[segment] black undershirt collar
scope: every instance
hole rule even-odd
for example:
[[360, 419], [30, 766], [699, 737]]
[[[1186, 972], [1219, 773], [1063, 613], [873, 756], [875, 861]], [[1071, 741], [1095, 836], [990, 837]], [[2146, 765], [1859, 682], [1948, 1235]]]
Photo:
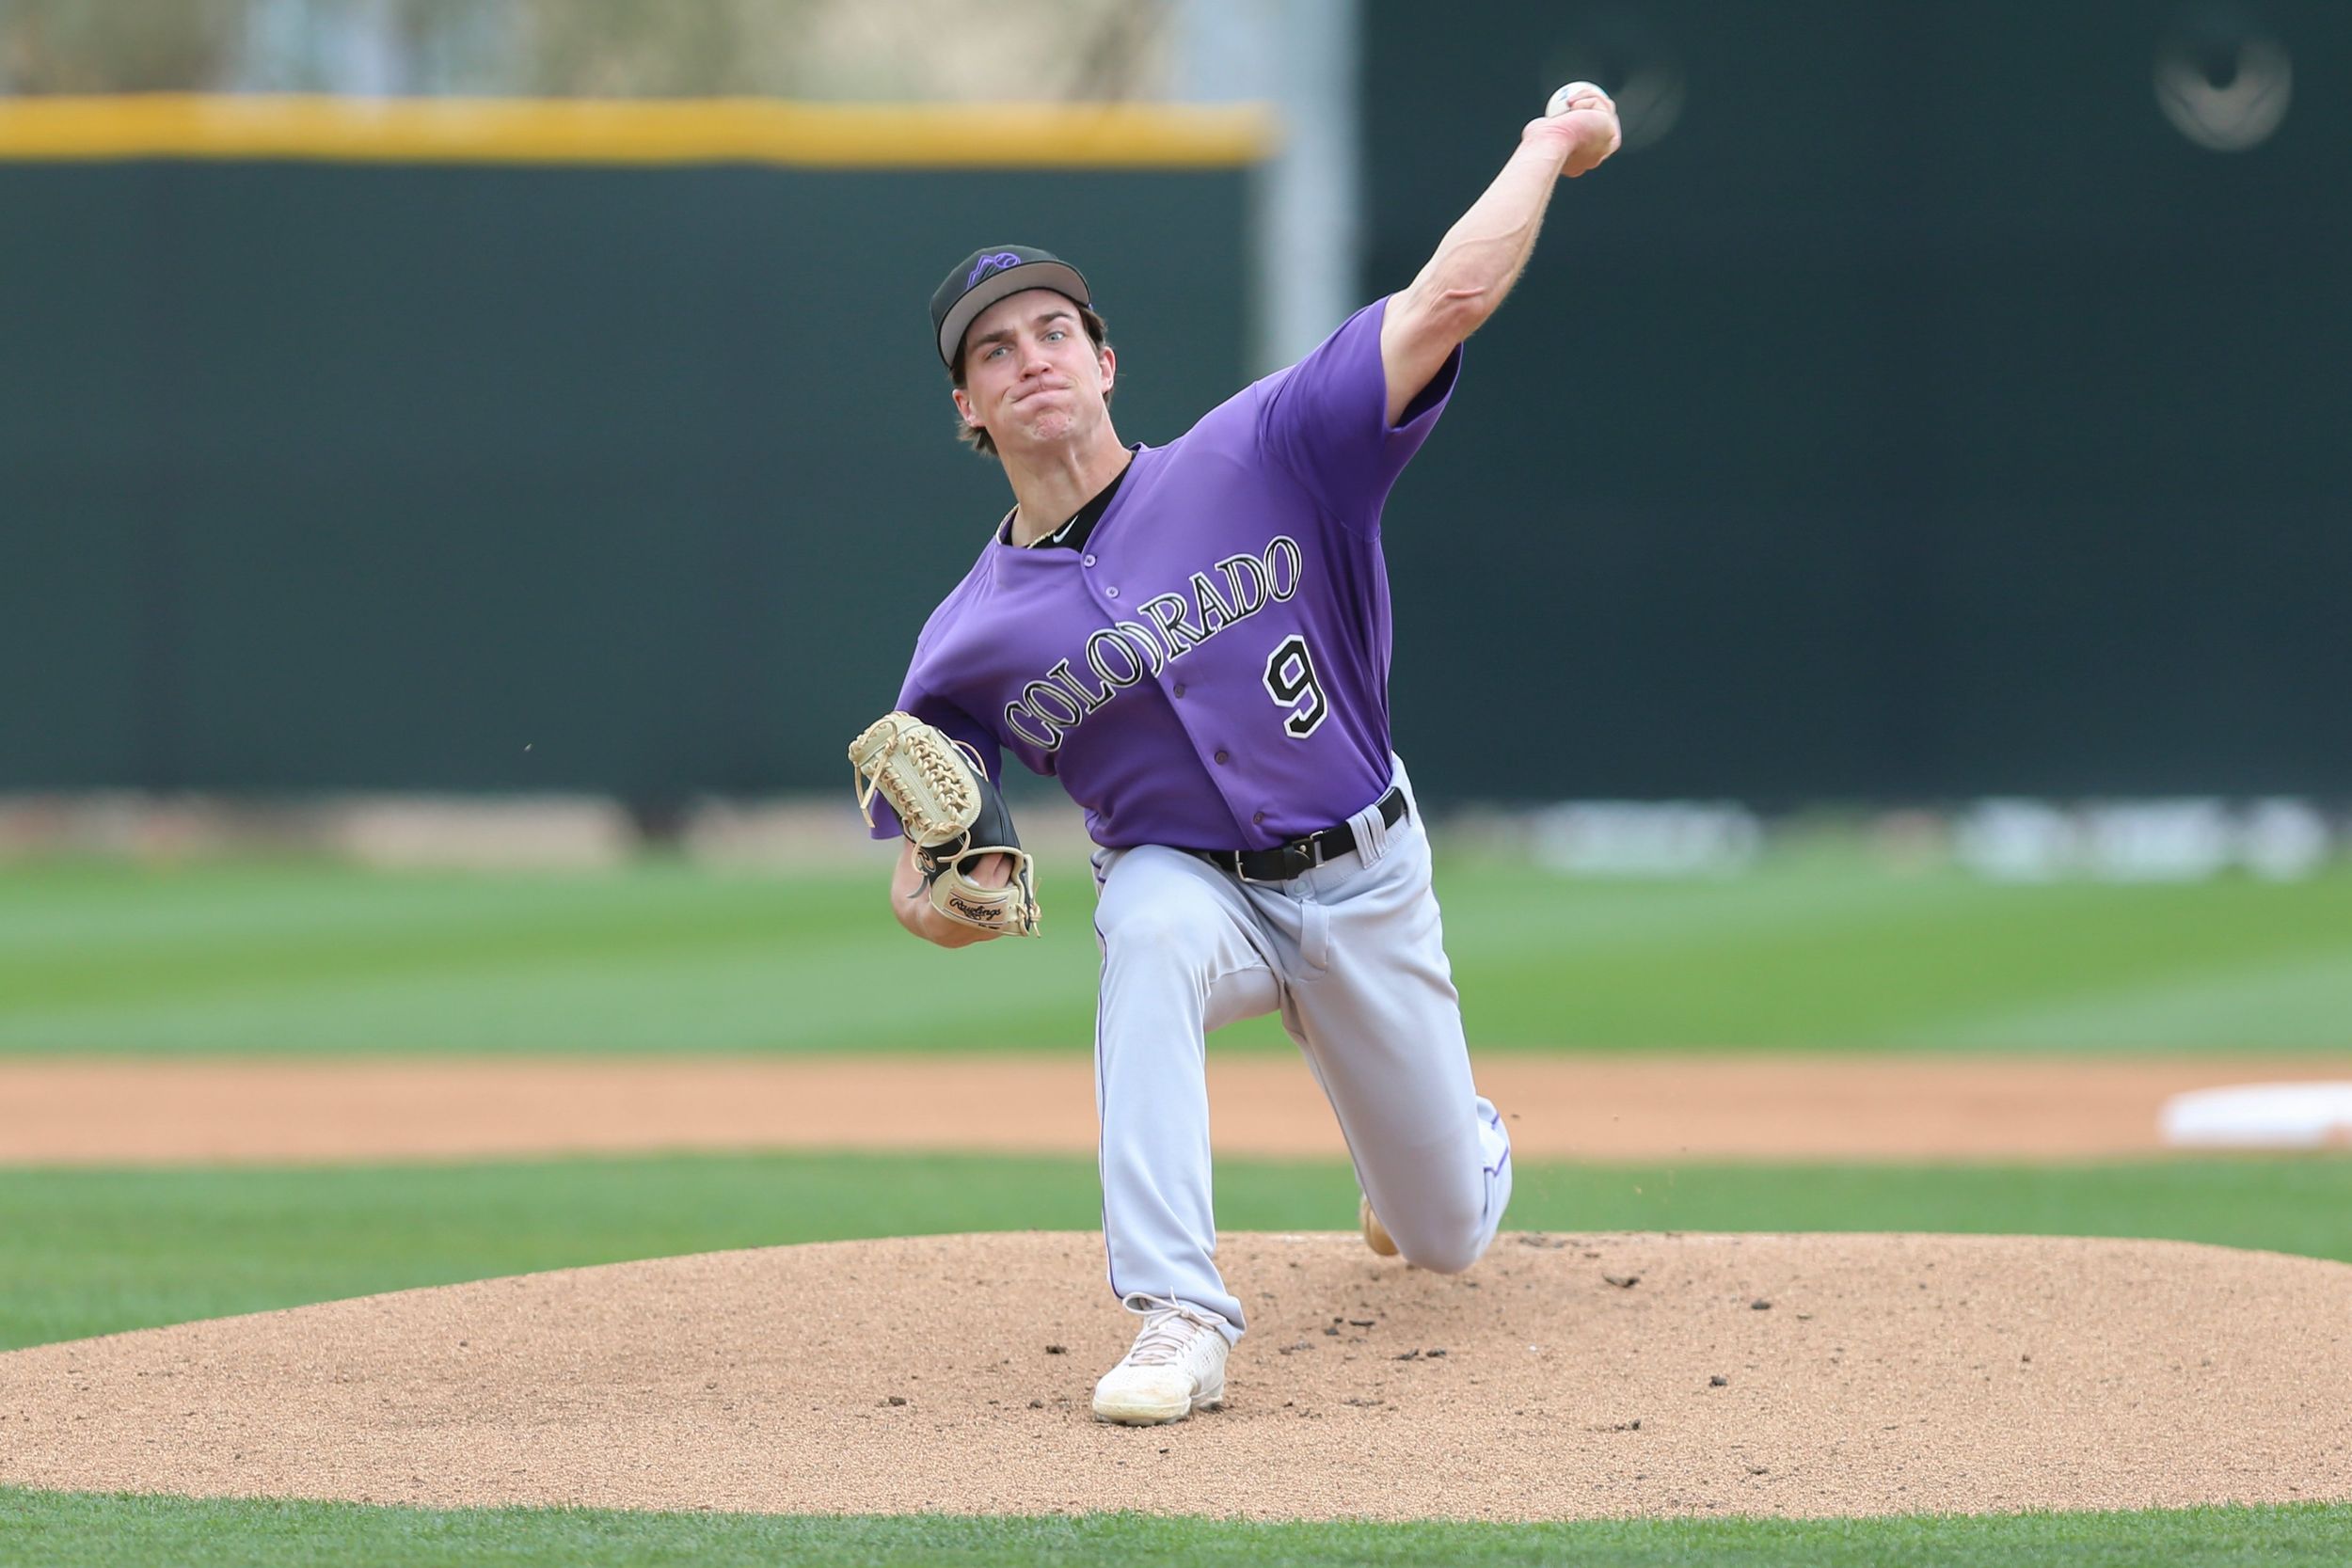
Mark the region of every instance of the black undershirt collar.
[[[1132, 465], [1134, 453], [1141, 450], [1141, 442], [1129, 447], [1130, 459], [1105, 486], [1053, 532], [1023, 547], [1037, 548], [1057, 546], [1075, 550], [1083, 547], [1102, 515], [1107, 509]], [[1000, 526], [999, 536], [1001, 544], [1011, 545], [1011, 520], [1016, 508], [1009, 512]]]

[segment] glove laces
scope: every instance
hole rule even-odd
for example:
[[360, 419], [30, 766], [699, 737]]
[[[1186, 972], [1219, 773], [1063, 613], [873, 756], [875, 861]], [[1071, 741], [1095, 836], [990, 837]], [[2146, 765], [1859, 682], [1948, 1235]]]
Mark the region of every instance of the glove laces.
[[[907, 835], [920, 845], [943, 843], [961, 832], [961, 824], [977, 810], [972, 779], [987, 775], [980, 754], [967, 743], [947, 737], [953, 750], [923, 743], [901, 733], [892, 735], [868, 765], [857, 765], [859, 808], [869, 827], [872, 823], [871, 802], [876, 793], [882, 793], [898, 814]], [[964, 771], [963, 757], [970, 758], [971, 772]], [[906, 770], [891, 780], [894, 768]]]

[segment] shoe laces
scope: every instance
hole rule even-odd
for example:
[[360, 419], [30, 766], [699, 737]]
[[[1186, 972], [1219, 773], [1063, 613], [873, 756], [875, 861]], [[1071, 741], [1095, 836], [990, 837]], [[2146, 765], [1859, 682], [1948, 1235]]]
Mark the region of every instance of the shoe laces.
[[1177, 1363], [1200, 1332], [1218, 1332], [1221, 1320], [1193, 1306], [1168, 1298], [1140, 1294], [1127, 1298], [1127, 1308], [1144, 1315], [1145, 1324], [1126, 1359], [1132, 1365], [1171, 1365]]

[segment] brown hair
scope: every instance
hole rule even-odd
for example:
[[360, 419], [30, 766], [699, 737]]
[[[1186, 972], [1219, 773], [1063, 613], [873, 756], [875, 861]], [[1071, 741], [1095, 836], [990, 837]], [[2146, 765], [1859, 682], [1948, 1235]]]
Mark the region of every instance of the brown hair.
[[[994, 457], [997, 450], [989, 431], [969, 424], [959, 415], [956, 432], [958, 440], [982, 457]], [[1093, 344], [1098, 357], [1103, 350], [1108, 347], [1106, 324], [1102, 316], [1089, 306], [1080, 304], [1078, 309], [1083, 327]], [[951, 384], [959, 391], [965, 388], [965, 352], [960, 348], [955, 365], [950, 372]], [[1106, 406], [1116, 389], [1104, 393]]]

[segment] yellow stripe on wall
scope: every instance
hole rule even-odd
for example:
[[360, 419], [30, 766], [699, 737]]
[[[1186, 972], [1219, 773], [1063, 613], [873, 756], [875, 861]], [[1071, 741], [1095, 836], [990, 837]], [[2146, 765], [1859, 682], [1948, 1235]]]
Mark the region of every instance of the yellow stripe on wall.
[[321, 96], [128, 95], [0, 99], [0, 159], [18, 161], [126, 161], [149, 159], [308, 160], [361, 162], [646, 165], [747, 163], [821, 168], [905, 167], [1214, 167], [1246, 165], [1267, 156], [1275, 140], [1274, 117], [1260, 105], [1009, 104], [824, 104], [757, 99], [673, 101], [443, 99], [369, 100]]

